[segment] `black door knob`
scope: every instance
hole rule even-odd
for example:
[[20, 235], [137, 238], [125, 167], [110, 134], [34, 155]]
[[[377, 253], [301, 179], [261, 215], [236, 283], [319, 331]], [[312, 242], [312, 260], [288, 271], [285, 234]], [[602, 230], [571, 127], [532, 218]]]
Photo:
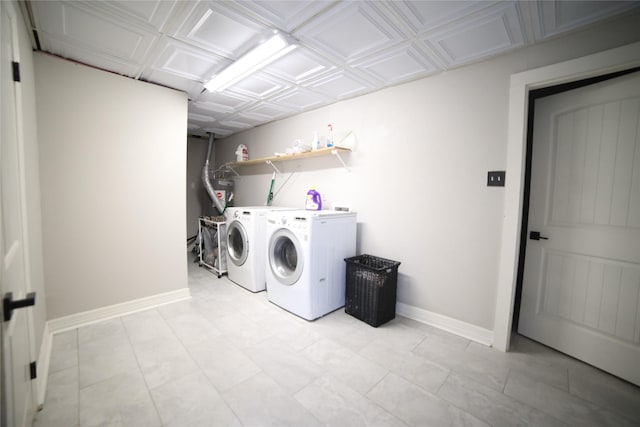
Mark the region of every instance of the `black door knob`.
[[548, 238], [543, 236], [541, 236], [540, 232], [536, 231], [531, 231], [529, 236], [531, 240], [548, 240]]

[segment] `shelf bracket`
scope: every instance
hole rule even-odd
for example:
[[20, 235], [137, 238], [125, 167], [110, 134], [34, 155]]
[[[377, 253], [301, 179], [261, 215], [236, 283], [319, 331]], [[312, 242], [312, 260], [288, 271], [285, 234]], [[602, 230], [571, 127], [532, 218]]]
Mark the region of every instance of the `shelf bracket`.
[[281, 174], [280, 170], [275, 166], [271, 160], [266, 160], [266, 163], [272, 167], [278, 174]]
[[343, 166], [344, 168], [348, 170], [348, 168], [346, 164], [340, 155], [339, 151], [335, 149], [331, 151], [331, 154], [337, 157], [340, 162]]
[[236, 170], [231, 167], [231, 166], [227, 164], [228, 165], [225, 165], [227, 169], [228, 169], [232, 172], [237, 176], [241, 176], [235, 171]]

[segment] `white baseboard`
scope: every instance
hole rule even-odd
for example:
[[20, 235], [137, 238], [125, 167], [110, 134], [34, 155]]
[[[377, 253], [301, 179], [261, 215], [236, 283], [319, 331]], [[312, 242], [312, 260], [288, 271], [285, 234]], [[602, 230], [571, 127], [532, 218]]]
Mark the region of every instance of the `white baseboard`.
[[109, 306], [50, 320], [45, 323], [41, 347], [37, 365], [37, 404], [39, 408], [44, 405], [54, 333], [55, 334], [90, 324], [168, 304], [192, 298], [188, 287], [179, 290], [156, 295]]
[[84, 312], [49, 320], [47, 323], [50, 331], [53, 334], [77, 328], [83, 326], [117, 317], [130, 314], [163, 305], [172, 303], [191, 298], [189, 288], [184, 288], [178, 290], [129, 301]]
[[49, 368], [51, 351], [52, 349], [52, 334], [49, 329], [48, 323], [45, 323], [43, 331], [42, 341], [37, 362], [37, 371], [36, 386], [37, 400], [36, 404], [39, 409], [44, 405]]
[[397, 314], [429, 325], [463, 337], [490, 347], [493, 343], [493, 331], [486, 329], [452, 318], [413, 306], [401, 303], [396, 303], [396, 312]]

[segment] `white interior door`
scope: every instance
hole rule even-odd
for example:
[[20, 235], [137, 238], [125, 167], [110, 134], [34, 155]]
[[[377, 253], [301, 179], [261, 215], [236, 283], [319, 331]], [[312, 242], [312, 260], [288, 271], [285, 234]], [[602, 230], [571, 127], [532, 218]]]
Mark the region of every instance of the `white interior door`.
[[[0, 86], [1, 111], [0, 156], [1, 178], [0, 217], [0, 292], [3, 297], [10, 291], [13, 295], [14, 300], [25, 299], [28, 283], [23, 204], [23, 172], [21, 168], [22, 149], [19, 131], [18, 84], [14, 82], [12, 63], [16, 58], [16, 17], [13, 5], [6, 2], [0, 2], [1, 19]], [[30, 371], [31, 350], [29, 330], [30, 309], [19, 309], [12, 312], [11, 320], [2, 322], [2, 389], [3, 409], [1, 417], [4, 426], [31, 426], [35, 406]], [[4, 320], [5, 308], [2, 306], [0, 321]]]
[[[640, 73], [636, 72], [622, 77], [536, 100], [534, 120], [530, 201], [525, 264], [518, 332], [640, 386]], [[533, 240], [530, 232], [538, 232], [549, 240]]]

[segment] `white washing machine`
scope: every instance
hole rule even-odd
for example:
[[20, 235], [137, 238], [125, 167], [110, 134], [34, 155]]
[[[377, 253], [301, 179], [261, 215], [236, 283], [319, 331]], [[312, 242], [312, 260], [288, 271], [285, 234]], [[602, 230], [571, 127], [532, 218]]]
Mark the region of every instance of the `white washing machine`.
[[265, 291], [266, 225], [266, 216], [269, 211], [276, 210], [284, 210], [288, 208], [257, 206], [255, 207], [228, 207], [225, 213], [227, 220], [227, 270], [228, 278], [235, 283], [253, 292]]
[[297, 211], [268, 212], [266, 226], [268, 239], [266, 276], [267, 294], [269, 301], [304, 319], [314, 320], [345, 305], [345, 278], [346, 264], [344, 259], [356, 255], [356, 213], [348, 212], [295, 210]]

